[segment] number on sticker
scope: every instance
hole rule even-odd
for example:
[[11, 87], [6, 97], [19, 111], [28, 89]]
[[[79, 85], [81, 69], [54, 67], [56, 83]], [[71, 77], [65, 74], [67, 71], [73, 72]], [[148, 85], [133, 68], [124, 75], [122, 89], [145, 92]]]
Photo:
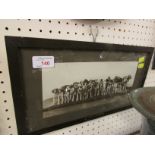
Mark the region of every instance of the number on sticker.
[[42, 61], [42, 64], [45, 65], [50, 65], [50, 62], [48, 61]]

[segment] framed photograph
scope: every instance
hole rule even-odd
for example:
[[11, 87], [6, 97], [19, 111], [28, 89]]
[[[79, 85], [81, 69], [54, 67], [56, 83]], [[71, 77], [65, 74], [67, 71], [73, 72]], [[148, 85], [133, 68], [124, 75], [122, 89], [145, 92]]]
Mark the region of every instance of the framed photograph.
[[19, 134], [37, 134], [58, 129], [77, 123], [123, 110], [131, 107], [128, 97], [128, 93], [132, 90], [143, 86], [145, 80], [152, 55], [153, 48], [110, 44], [96, 43], [76, 41], [58, 40], [34, 38], [12, 37], [7, 36], [5, 39], [8, 59], [11, 82], [18, 130]]

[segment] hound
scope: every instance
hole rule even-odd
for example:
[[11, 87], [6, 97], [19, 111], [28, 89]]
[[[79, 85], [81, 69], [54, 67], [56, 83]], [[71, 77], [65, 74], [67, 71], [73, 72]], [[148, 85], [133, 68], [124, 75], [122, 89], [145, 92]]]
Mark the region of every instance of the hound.
[[75, 94], [75, 90], [74, 85], [70, 85], [70, 98], [69, 96], [70, 102], [74, 102]]
[[104, 86], [103, 79], [100, 79], [99, 82], [99, 95], [103, 96], [104, 92], [103, 93], [104, 89]]
[[92, 94], [93, 84], [90, 80], [89, 83], [87, 87], [88, 97], [88, 99], [90, 99], [94, 96]]
[[70, 101], [70, 86], [68, 85], [64, 85], [66, 86], [61, 87], [61, 89], [63, 93], [63, 103], [69, 103]]
[[60, 104], [59, 93], [59, 89], [55, 88], [57, 89], [53, 89], [52, 92], [54, 94], [53, 101], [54, 106], [55, 105], [59, 105]]
[[122, 91], [122, 85], [123, 79], [121, 77], [115, 76], [114, 81], [114, 86], [115, 92], [114, 90], [115, 94], [117, 93], [121, 93]]
[[79, 84], [78, 87], [77, 93], [78, 101], [82, 101], [83, 99], [83, 89], [81, 84]]
[[127, 91], [127, 84], [132, 77], [130, 76], [132, 75], [128, 75], [128, 76], [123, 77], [123, 83], [122, 81], [123, 86], [122, 84], [122, 88], [126, 93]]
[[108, 95], [112, 95], [111, 94], [113, 90], [113, 83], [114, 83], [112, 79], [109, 77], [106, 79], [106, 84], [105, 88]]
[[73, 94], [73, 98], [72, 101], [74, 102], [78, 102], [79, 100], [78, 95], [79, 83], [78, 82], [74, 82], [73, 85], [74, 90]]

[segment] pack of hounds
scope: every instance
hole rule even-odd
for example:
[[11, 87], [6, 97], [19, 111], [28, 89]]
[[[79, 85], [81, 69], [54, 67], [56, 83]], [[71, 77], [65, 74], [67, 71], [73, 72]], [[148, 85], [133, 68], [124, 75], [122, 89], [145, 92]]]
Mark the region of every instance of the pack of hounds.
[[131, 75], [130, 75], [122, 77], [116, 76], [112, 79], [109, 76], [108, 78], [104, 80], [102, 79], [88, 80], [86, 79], [82, 81], [78, 82], [74, 82], [73, 84], [69, 85], [62, 86], [61, 88], [57, 88], [52, 90], [53, 95], [52, 99], [53, 105], [57, 106], [57, 105], [73, 103], [77, 103], [86, 101], [93, 100], [98, 98], [109, 97], [118, 94], [124, 94], [128, 92], [128, 83], [131, 78]]

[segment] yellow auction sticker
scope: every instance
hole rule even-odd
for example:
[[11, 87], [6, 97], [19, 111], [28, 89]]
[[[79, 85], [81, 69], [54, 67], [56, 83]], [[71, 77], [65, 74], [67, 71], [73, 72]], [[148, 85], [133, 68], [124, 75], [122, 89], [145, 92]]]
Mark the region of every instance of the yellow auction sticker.
[[140, 63], [139, 65], [138, 63], [138, 69], [140, 69], [144, 68], [144, 63]]
[[139, 63], [144, 63], [145, 59], [144, 55], [143, 57], [139, 57], [138, 62]]

